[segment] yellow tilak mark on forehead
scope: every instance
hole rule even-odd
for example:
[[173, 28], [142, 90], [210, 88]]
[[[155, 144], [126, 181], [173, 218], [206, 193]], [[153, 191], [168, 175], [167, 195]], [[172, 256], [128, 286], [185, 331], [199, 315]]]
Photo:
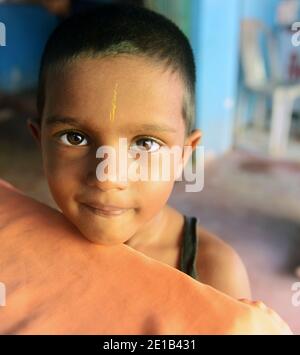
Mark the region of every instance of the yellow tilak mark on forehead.
[[110, 113], [110, 121], [114, 121], [115, 117], [116, 106], [117, 94], [117, 90], [118, 84], [116, 83], [113, 94], [112, 105], [112, 109]]

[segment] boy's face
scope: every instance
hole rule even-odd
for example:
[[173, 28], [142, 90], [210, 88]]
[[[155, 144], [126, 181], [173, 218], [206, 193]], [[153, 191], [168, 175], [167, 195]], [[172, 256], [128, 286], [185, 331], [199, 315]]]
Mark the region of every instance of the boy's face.
[[[86, 238], [92, 241], [106, 245], [124, 243], [137, 234], [154, 219], [163, 209], [171, 193], [174, 183], [174, 176], [168, 181], [119, 181], [118, 176], [118, 150], [120, 137], [127, 138], [128, 148], [133, 153], [128, 155], [128, 166], [136, 159], [135, 154], [139, 149], [146, 148], [149, 159], [154, 155], [159, 155], [163, 147], [191, 145], [194, 149], [200, 138], [199, 130], [185, 140], [185, 127], [182, 115], [182, 103], [184, 91], [183, 84], [178, 74], [145, 58], [129, 56], [100, 58], [81, 58], [66, 66], [58, 73], [49, 71], [46, 86], [46, 95], [41, 128], [38, 134], [42, 150], [44, 169], [52, 194], [57, 204], [69, 220], [74, 223]], [[103, 145], [110, 146], [116, 150], [117, 166], [115, 178], [105, 181], [98, 181], [96, 174], [96, 168], [102, 160], [96, 157], [96, 150]], [[104, 212], [100, 209], [109, 205], [117, 207], [119, 211]], [[161, 169], [160, 163], [149, 163], [148, 168]], [[190, 158], [184, 155], [183, 164]]]

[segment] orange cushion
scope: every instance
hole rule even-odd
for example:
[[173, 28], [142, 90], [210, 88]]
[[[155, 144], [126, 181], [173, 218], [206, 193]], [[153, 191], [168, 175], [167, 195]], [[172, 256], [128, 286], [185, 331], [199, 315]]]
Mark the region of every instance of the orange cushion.
[[0, 306], [0, 334], [7, 334], [290, 334], [289, 328], [277, 315], [262, 304], [238, 301], [196, 281], [180, 271], [146, 256], [126, 245], [108, 246], [96, 245], [85, 239], [74, 226], [69, 223], [61, 213], [26, 196], [10, 185], [0, 179], [0, 280], [6, 287], [6, 306]]

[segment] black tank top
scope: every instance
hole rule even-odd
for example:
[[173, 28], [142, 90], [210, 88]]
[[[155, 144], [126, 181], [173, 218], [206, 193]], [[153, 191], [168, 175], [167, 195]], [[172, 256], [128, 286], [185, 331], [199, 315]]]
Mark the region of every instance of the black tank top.
[[183, 238], [181, 247], [180, 260], [180, 270], [185, 273], [196, 279], [197, 277], [196, 262], [197, 246], [197, 234], [196, 230], [197, 222], [197, 218], [193, 216], [189, 217], [183, 214], [184, 218], [184, 225]]

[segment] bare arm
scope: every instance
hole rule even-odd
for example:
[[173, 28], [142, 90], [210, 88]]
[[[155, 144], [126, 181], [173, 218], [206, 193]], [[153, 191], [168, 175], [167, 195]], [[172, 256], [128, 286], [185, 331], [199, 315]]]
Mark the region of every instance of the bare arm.
[[209, 285], [237, 299], [242, 298], [251, 299], [251, 293], [248, 276], [244, 264], [236, 252], [227, 244], [216, 236], [197, 225], [197, 230], [198, 246], [196, 264], [199, 280], [201, 282]]

